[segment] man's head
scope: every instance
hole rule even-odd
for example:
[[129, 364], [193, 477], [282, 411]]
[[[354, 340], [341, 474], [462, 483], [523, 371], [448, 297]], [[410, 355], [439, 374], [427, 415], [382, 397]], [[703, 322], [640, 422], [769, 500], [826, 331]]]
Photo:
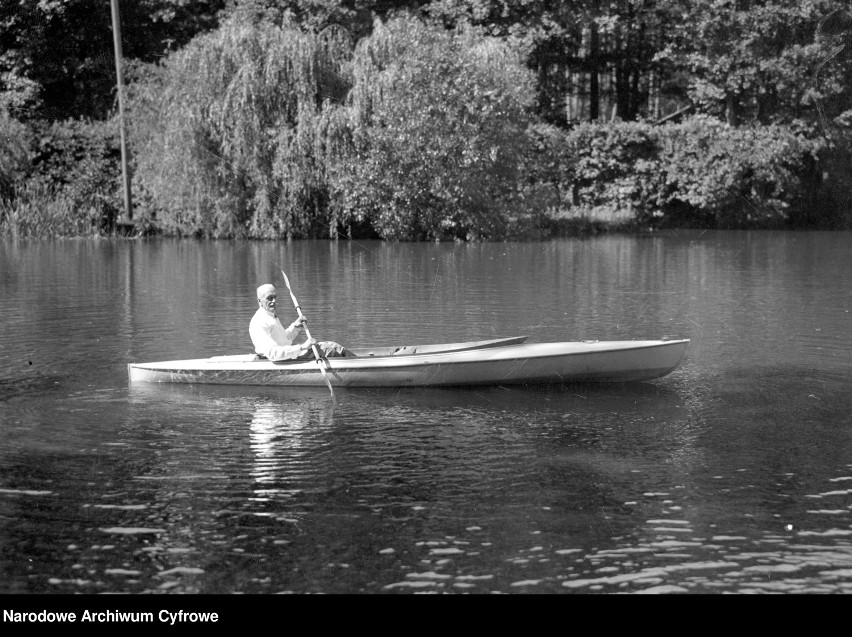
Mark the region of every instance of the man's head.
[[257, 297], [259, 305], [269, 313], [274, 314], [275, 310], [277, 296], [276, 289], [272, 284], [264, 284], [257, 288]]

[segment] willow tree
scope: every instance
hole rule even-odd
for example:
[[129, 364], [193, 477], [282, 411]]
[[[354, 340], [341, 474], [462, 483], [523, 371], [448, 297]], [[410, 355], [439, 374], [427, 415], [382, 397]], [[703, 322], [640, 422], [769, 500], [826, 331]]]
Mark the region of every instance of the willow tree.
[[158, 225], [166, 231], [214, 237], [303, 237], [327, 234], [327, 191], [324, 155], [328, 135], [336, 134], [328, 124], [328, 112], [341, 102], [349, 88], [339, 69], [351, 49], [338, 32], [316, 34], [303, 31], [290, 24], [254, 23], [234, 18], [223, 24], [219, 29], [196, 39], [171, 57], [146, 80], [136, 83], [132, 101], [133, 145], [136, 156], [136, 183], [157, 213]]
[[534, 95], [533, 81], [518, 51], [505, 41], [488, 37], [475, 28], [465, 27], [450, 31], [430, 26], [411, 16], [400, 16], [374, 25], [373, 33], [357, 45], [352, 62], [353, 88], [348, 98], [345, 116], [351, 132], [351, 144], [336, 164], [333, 201], [338, 223], [367, 222], [382, 238], [398, 240], [474, 239], [502, 237], [508, 218], [530, 212], [532, 204], [522, 196], [522, 158], [530, 141], [526, 134]]

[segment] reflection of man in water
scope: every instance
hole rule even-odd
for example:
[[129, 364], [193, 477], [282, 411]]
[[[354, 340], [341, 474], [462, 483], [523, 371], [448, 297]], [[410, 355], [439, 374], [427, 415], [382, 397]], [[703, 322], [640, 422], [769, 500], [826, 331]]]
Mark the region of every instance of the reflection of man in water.
[[292, 344], [303, 328], [304, 318], [298, 318], [285, 329], [277, 317], [275, 311], [277, 297], [276, 288], [270, 284], [265, 284], [256, 289], [259, 308], [251, 320], [249, 331], [256, 353], [272, 360], [306, 359], [313, 357], [311, 346], [315, 344], [321, 355], [328, 357], [348, 355], [347, 350], [337, 343], [329, 341], [318, 341], [312, 338], [306, 339], [303, 343], [296, 345]]
[[256, 482], [263, 483], [263, 491], [275, 486], [279, 488], [299, 486], [299, 482], [307, 475], [324, 476], [326, 467], [312, 469], [308, 466], [312, 461], [308, 459], [316, 450], [318, 432], [329, 429], [333, 424], [334, 404], [327, 400], [316, 401], [302, 399], [292, 400], [277, 398], [275, 402], [261, 402], [256, 405], [250, 425], [250, 445], [254, 458], [252, 474]]
[[273, 482], [285, 474], [288, 463], [295, 460], [286, 452], [296, 450], [302, 446], [302, 431], [309, 420], [300, 410], [295, 409], [293, 405], [270, 404], [257, 405], [250, 427], [250, 442], [255, 459], [253, 473], [257, 482]]

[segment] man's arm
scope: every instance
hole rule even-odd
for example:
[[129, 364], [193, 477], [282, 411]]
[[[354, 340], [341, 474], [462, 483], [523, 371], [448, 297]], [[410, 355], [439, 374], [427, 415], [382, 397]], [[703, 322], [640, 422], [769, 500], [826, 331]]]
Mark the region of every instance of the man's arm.
[[295, 359], [310, 349], [312, 343], [317, 341], [311, 341], [313, 342], [306, 341], [298, 345], [282, 346], [276, 345], [268, 349], [264, 355], [270, 360], [274, 361]]
[[284, 330], [286, 337], [291, 344], [299, 336], [303, 323], [302, 319], [298, 319], [292, 323]]
[[[297, 345], [288, 344], [284, 345], [280, 344], [273, 338], [270, 324], [257, 321], [253, 321], [250, 325], [250, 336], [255, 348], [255, 352], [264, 356], [271, 361], [296, 359], [310, 348], [310, 344], [304, 343]], [[298, 329], [291, 326], [285, 330], [285, 335], [290, 341], [298, 335]]]

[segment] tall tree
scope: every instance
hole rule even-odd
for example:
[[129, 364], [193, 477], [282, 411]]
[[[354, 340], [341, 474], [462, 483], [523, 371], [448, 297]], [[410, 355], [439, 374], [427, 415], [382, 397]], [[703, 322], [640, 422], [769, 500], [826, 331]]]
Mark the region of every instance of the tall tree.
[[360, 43], [353, 59], [353, 87], [345, 112], [353, 143], [335, 168], [334, 206], [341, 223], [367, 221], [383, 238], [403, 240], [492, 238], [502, 237], [509, 214], [527, 214], [535, 205], [520, 195], [518, 187], [523, 182], [522, 161], [529, 142], [526, 132], [532, 120], [532, 78], [517, 49], [506, 40], [487, 36], [480, 29], [464, 25], [452, 30], [436, 28], [412, 17], [399, 17], [376, 25], [371, 36]]
[[215, 237], [247, 236], [273, 238], [327, 235], [327, 190], [324, 155], [328, 137], [335, 134], [326, 121], [326, 110], [342, 103], [350, 86], [340, 68], [351, 51], [333, 36], [305, 32], [291, 23], [278, 24], [262, 21], [252, 25], [235, 16], [213, 32], [196, 38], [185, 48], [169, 57], [159, 70], [134, 86], [131, 95], [131, 140], [136, 149], [138, 185], [159, 214], [158, 223], [167, 231]]
[[227, 12], [242, 19], [270, 21], [279, 24], [285, 19], [309, 31], [318, 32], [334, 26], [345, 28], [355, 42], [370, 34], [375, 18], [383, 19], [394, 12], [405, 11], [416, 13], [422, 7], [428, 4], [428, 0], [233, 0]]
[[661, 66], [654, 56], [664, 44], [664, 37], [670, 23], [678, 18], [652, 0], [586, 0], [530, 2], [526, 0], [435, 0], [425, 9], [429, 14], [449, 22], [464, 20], [483, 26], [495, 35], [511, 35], [525, 42], [528, 56], [526, 60], [537, 76], [537, 111], [548, 121], [564, 126], [579, 120], [593, 121], [614, 116], [628, 121], [647, 112], [649, 95], [659, 88]]
[[828, 132], [830, 118], [835, 119], [845, 126], [849, 126], [852, 113], [852, 104], [849, 97], [852, 86], [852, 10], [847, 6], [842, 6], [832, 10], [821, 18], [817, 26], [816, 33], [819, 42], [824, 43], [827, 49], [815, 68], [814, 79], [815, 99], [823, 129]]
[[816, 67], [825, 54], [825, 48], [815, 41], [815, 28], [819, 20], [840, 4], [835, 0], [713, 0], [701, 3], [671, 0], [671, 8], [679, 7], [683, 15], [670, 34], [670, 42], [660, 57], [686, 72], [688, 95], [701, 111], [725, 118], [729, 124], [736, 125], [745, 121], [782, 122], [815, 117], [816, 111], [812, 78]]
[[[76, 117], [105, 118], [115, 105], [115, 73], [110, 2], [102, 0], [3, 0], [0, 23], [0, 104], [20, 118], [43, 118], [55, 120]], [[153, 61], [182, 46], [198, 33], [217, 25], [219, 11], [225, 7], [227, 0], [135, 0], [121, 2], [123, 50], [125, 58]]]

